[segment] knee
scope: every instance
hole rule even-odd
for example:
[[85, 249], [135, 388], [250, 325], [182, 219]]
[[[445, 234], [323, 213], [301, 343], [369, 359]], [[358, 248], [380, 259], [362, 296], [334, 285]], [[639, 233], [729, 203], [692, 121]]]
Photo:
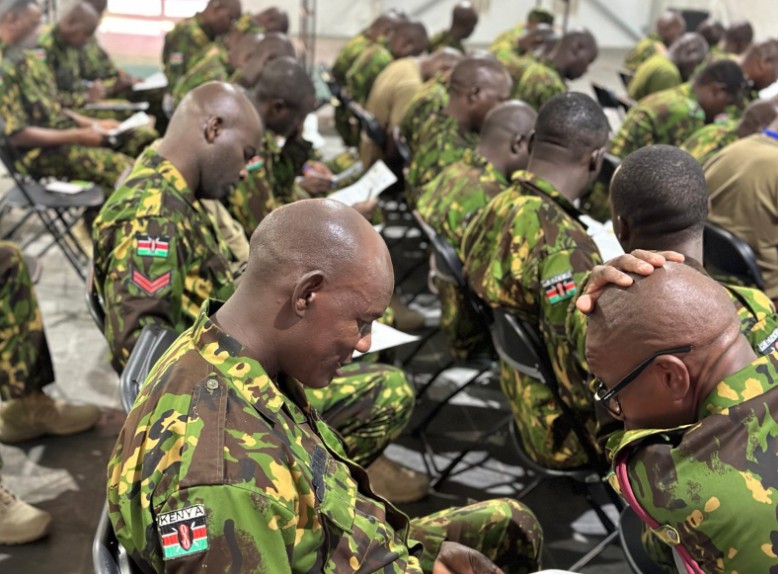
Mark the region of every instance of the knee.
[[494, 515], [502, 521], [506, 532], [511, 539], [523, 541], [523, 545], [526, 553], [539, 558], [542, 549], [543, 539], [543, 533], [542, 528], [535, 514], [525, 505], [513, 499], [505, 498], [492, 500], [487, 502], [496, 505], [493, 509]]
[[415, 393], [412, 385], [407, 378], [403, 370], [385, 365], [382, 365], [382, 385], [377, 398], [377, 402], [388, 406], [398, 412], [402, 412], [406, 419], [410, 419], [411, 414], [415, 399]]

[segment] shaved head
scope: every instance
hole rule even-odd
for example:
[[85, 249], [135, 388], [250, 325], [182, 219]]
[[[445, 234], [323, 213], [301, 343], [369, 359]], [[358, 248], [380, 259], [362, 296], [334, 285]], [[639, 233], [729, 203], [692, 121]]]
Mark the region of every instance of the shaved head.
[[712, 18], [708, 18], [699, 24], [696, 31], [704, 37], [710, 48], [718, 45], [724, 35], [725, 29], [723, 25], [718, 21]]
[[73, 47], [81, 47], [93, 36], [100, 22], [100, 15], [92, 4], [85, 2], [80, 2], [74, 6], [62, 16], [58, 22], [57, 27], [62, 36], [69, 45]]
[[744, 138], [768, 128], [778, 115], [778, 99], [773, 98], [768, 100], [758, 100], [750, 104], [745, 110], [737, 128], [737, 134], [739, 138]]
[[505, 101], [509, 98], [512, 84], [512, 79], [503, 66], [495, 59], [491, 57], [466, 57], [453, 69], [449, 83], [448, 91], [450, 98], [446, 110], [446, 114], [456, 119], [463, 129], [479, 133], [488, 112], [498, 104]]
[[754, 32], [751, 23], [743, 19], [742, 21], [734, 22], [726, 29], [724, 37], [724, 49], [729, 52], [736, 54], [742, 54], [750, 45], [753, 41]]
[[[292, 42], [285, 34], [278, 32], [269, 32], [265, 34], [257, 35], [250, 45], [242, 65], [241, 84], [248, 88], [255, 86], [268, 63], [280, 58], [295, 58], [295, 51]], [[301, 91], [305, 92], [305, 86], [301, 84]]]
[[305, 69], [295, 59], [288, 57], [281, 57], [273, 60], [265, 65], [255, 84], [252, 96], [267, 128], [280, 135], [287, 137], [295, 130], [314, 106], [315, 90], [313, 83]]
[[373, 40], [377, 40], [379, 37], [386, 36], [391, 32], [398, 23], [408, 20], [405, 15], [393, 10], [390, 10], [377, 17], [364, 32], [366, 36]]
[[595, 37], [587, 30], [581, 29], [568, 31], [555, 45], [549, 56], [554, 68], [565, 78], [571, 80], [578, 79], [586, 73], [589, 67], [598, 56], [598, 47]]
[[679, 12], [672, 10], [668, 10], [661, 14], [657, 20], [656, 27], [657, 32], [666, 46], [672, 45], [686, 30], [686, 22]]
[[490, 55], [485, 55], [478, 57], [465, 57], [453, 70], [449, 84], [449, 92], [453, 94], [461, 94], [466, 93], [474, 86], [481, 87], [487, 85], [494, 85], [505, 81], [510, 82], [510, 77], [502, 64]]
[[772, 39], [768, 39], [751, 45], [742, 62], [742, 67], [744, 74], [752, 84], [754, 89], [759, 90], [763, 90], [778, 80], [778, 40]]
[[450, 29], [450, 33], [455, 39], [462, 40], [471, 36], [478, 22], [478, 13], [470, 1], [464, 1], [457, 4], [454, 8], [452, 16], [452, 23]]
[[526, 137], [535, 126], [537, 115], [531, 106], [520, 100], [510, 100], [497, 105], [487, 114], [480, 132], [482, 143], [490, 145], [509, 144], [518, 135]]
[[445, 47], [437, 50], [430, 55], [422, 64], [422, 76], [425, 81], [433, 77], [439, 73], [444, 73], [453, 69], [464, 58], [464, 54], [453, 48]]
[[421, 22], [401, 21], [394, 28], [388, 39], [390, 52], [395, 59], [411, 56], [416, 56], [426, 51], [429, 46], [429, 40], [425, 26]]
[[668, 55], [680, 72], [683, 80], [686, 81], [708, 54], [708, 44], [701, 34], [694, 32], [689, 32], [682, 35], [668, 50]]
[[289, 20], [287, 12], [274, 6], [268, 8], [254, 16], [254, 21], [264, 28], [265, 32], [279, 32], [287, 35], [289, 28]]

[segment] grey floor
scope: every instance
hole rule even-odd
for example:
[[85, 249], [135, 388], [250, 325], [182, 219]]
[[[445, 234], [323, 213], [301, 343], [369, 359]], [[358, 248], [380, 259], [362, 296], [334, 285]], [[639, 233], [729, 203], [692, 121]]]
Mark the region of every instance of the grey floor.
[[[33, 573], [64, 574], [92, 572], [90, 545], [104, 499], [105, 465], [122, 422], [117, 389], [117, 377], [109, 366], [106, 344], [86, 311], [83, 283], [55, 248], [42, 257], [43, 274], [36, 288], [55, 365], [57, 382], [49, 391], [57, 397], [100, 405], [104, 416], [95, 430], [76, 437], [42, 439], [19, 446], [0, 445], [0, 454], [4, 460], [3, 481], [21, 497], [54, 514], [54, 530], [45, 540], [25, 546], [0, 547], [0, 574]], [[545, 531], [545, 568], [568, 568], [601, 539], [601, 528], [581, 494], [564, 479], [544, 482], [522, 500], [537, 513]], [[475, 464], [488, 456], [488, 460], [454, 476], [422, 502], [404, 508], [412, 515], [426, 514], [445, 507], [496, 496], [514, 496], [530, 479], [517, 463], [508, 433], [498, 431], [475, 445], [475, 451], [465, 460]], [[438, 465], [446, 462], [458, 448], [470, 443], [509, 411], [496, 385], [489, 381], [465, 392], [454, 404], [446, 408], [430, 429], [430, 440]], [[407, 368], [420, 385], [446, 356], [444, 344], [437, 335]], [[573, 83], [572, 89], [589, 92], [588, 83], [592, 79], [619, 88], [615, 71], [622, 52], [601, 54], [586, 80]], [[389, 457], [423, 470], [423, 446], [409, 433], [388, 449]], [[619, 545], [611, 545], [582, 572], [609, 574], [629, 571]], [[413, 238], [397, 243], [392, 250], [398, 276], [422, 260], [424, 253]], [[467, 373], [451, 371], [417, 407], [410, 429], [447, 390], [461, 383]], [[405, 298], [422, 289], [426, 273], [421, 265], [410, 277], [404, 287]], [[424, 292], [416, 300], [434, 323], [435, 298]], [[319, 123], [325, 136], [331, 124], [325, 110]], [[398, 361], [406, 357], [414, 345], [398, 350]], [[400, 230], [390, 228], [386, 232], [390, 241]], [[334, 138], [328, 137], [328, 148], [333, 149]], [[1, 221], [0, 232], [8, 222]], [[8, 181], [0, 179], [0, 187]]]

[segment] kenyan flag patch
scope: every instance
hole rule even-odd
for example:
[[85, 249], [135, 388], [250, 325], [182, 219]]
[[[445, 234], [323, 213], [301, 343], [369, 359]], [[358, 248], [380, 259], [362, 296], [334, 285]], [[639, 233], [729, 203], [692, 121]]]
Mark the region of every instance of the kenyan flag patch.
[[208, 544], [207, 531], [205, 517], [205, 510], [202, 504], [189, 507], [159, 515], [156, 520], [162, 543], [164, 561], [186, 556], [207, 550]]
[[139, 235], [136, 237], [137, 241], [137, 255], [150, 257], [165, 258], [168, 256], [169, 248], [169, 237], [155, 237]]
[[574, 280], [571, 271], [567, 271], [557, 275], [541, 281], [541, 285], [550, 304], [554, 304], [572, 297], [576, 294], [577, 288]]

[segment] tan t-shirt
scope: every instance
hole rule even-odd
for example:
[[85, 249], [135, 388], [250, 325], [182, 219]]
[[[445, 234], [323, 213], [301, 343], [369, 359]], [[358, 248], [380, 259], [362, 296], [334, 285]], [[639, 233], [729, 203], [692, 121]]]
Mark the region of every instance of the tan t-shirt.
[[705, 172], [712, 208], [708, 219], [745, 240], [754, 251], [763, 274], [767, 295], [773, 299], [778, 299], [778, 140], [763, 134], [756, 134], [729, 145], [705, 165]]

